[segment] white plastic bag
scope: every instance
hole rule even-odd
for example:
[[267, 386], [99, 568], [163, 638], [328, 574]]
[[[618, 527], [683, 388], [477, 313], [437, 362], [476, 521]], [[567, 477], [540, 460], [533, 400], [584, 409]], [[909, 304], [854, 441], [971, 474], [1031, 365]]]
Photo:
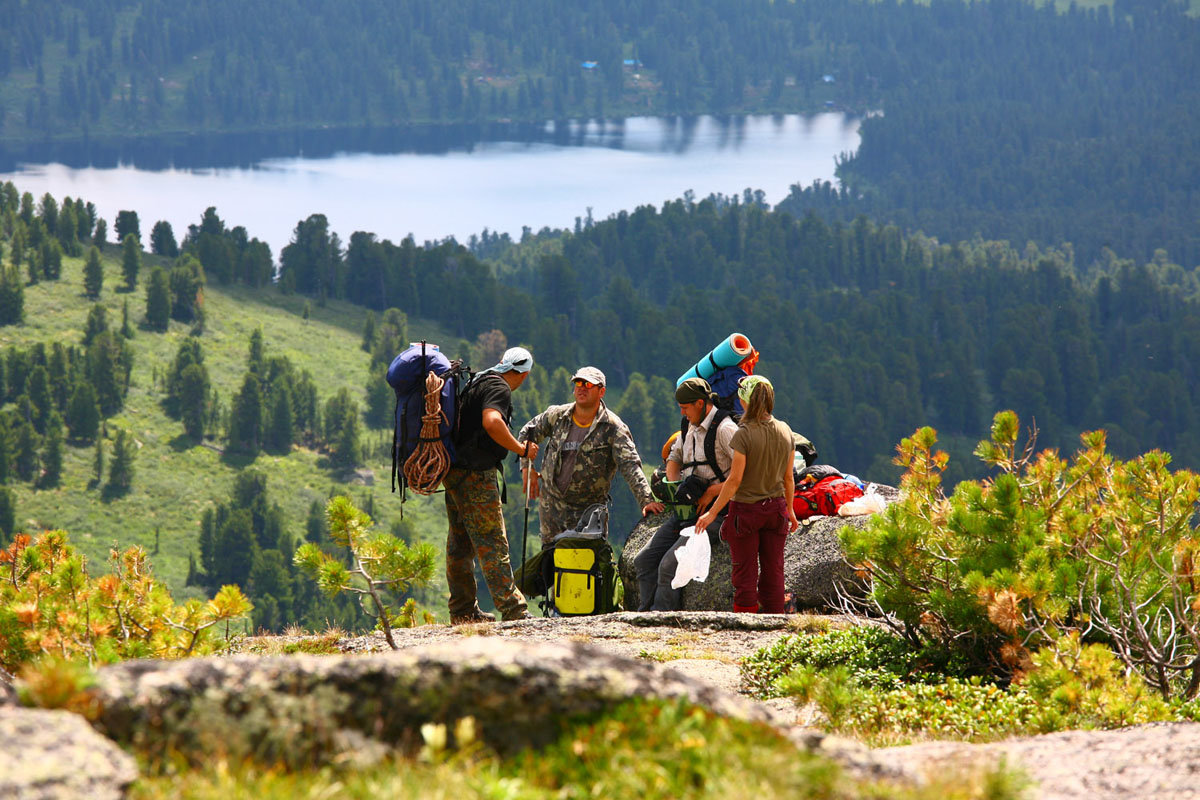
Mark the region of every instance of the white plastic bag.
[[867, 493], [862, 496], [849, 501], [841, 505], [838, 509], [838, 515], [843, 517], [863, 515], [883, 512], [886, 507], [886, 503], [882, 497], [874, 491], [874, 485], [868, 487]]
[[677, 566], [676, 572], [671, 582], [672, 589], [680, 589], [690, 581], [704, 582], [708, 576], [711, 558], [711, 546], [706, 532], [696, 533], [694, 526], [690, 526], [681, 530], [680, 535], [687, 537], [687, 542], [676, 550]]

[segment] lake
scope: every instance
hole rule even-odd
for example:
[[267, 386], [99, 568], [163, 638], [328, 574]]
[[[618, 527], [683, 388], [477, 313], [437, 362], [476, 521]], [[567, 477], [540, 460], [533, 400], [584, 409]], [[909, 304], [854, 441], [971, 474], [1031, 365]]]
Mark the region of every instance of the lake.
[[833, 179], [836, 156], [854, 152], [859, 144], [859, 120], [840, 113], [740, 117], [650, 118], [475, 129], [429, 129], [403, 132], [369, 131], [168, 140], [106, 148], [98, 144], [68, 150], [56, 145], [14, 156], [0, 152], [0, 178], [35, 196], [76, 197], [93, 202], [111, 229], [118, 210], [137, 210], [145, 243], [156, 220], [169, 221], [179, 241], [210, 205], [230, 227], [238, 225], [269, 244], [276, 259], [300, 220], [322, 212], [345, 243], [353, 231], [365, 230], [396, 242], [411, 233], [418, 242], [454, 237], [462, 242], [486, 228], [519, 238], [523, 228], [573, 228], [576, 217], [602, 219], [618, 211], [675, 199], [691, 190], [698, 200], [713, 193], [741, 194], [744, 189], [761, 190], [768, 204], [783, 200], [793, 184]]

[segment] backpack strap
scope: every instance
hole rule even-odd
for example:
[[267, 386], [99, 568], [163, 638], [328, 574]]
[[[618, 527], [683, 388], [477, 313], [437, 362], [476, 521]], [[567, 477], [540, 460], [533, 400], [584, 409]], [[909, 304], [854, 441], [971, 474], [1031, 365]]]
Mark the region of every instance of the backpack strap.
[[[397, 426], [393, 425], [392, 453], [391, 474], [391, 490], [394, 494], [396, 490], [396, 486], [398, 467], [399, 440]], [[400, 402], [399, 392], [395, 392], [395, 407], [393, 419], [395, 419], [399, 416]], [[403, 477], [401, 472], [401, 479], [403, 482]]]
[[705, 436], [704, 445], [705, 458], [717, 477], [718, 481], [725, 481], [726, 473], [719, 467], [716, 455], [716, 438], [719, 427], [724, 420], [733, 415], [729, 410], [718, 409], [714, 415], [713, 419]]
[[[700, 465], [708, 465], [714, 473], [718, 482], [722, 482], [726, 479], [727, 475], [719, 466], [716, 455], [716, 439], [718, 428], [724, 419], [733, 417], [733, 412], [718, 407], [711, 423], [706, 432], [703, 443], [704, 460], [695, 460], [687, 462], [681, 465], [681, 469], [686, 468], [693, 468]], [[684, 417], [681, 428], [681, 452], [683, 443], [682, 437], [686, 435], [689, 423]]]

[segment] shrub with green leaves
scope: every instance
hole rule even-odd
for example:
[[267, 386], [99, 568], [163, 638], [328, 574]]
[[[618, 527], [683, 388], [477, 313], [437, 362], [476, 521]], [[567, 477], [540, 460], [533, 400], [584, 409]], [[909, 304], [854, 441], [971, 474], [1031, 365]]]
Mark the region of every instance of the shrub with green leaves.
[[1171, 707], [1148, 688], [1137, 675], [1128, 673], [1113, 652], [1100, 644], [1081, 645], [1078, 635], [1068, 635], [1032, 656], [1029, 670], [1008, 687], [980, 675], [967, 676], [962, 663], [937, 663], [898, 636], [877, 627], [863, 627], [808, 636], [788, 636], [748, 657], [742, 664], [743, 683], [762, 697], [790, 697], [800, 704], [814, 703], [824, 727], [880, 744], [891, 744], [915, 738], [950, 738], [977, 741], [1075, 728], [1113, 728], [1153, 721], [1189, 718], [1185, 709]]
[[1187, 471], [1170, 472], [1170, 455], [1155, 451], [1124, 463], [1108, 454], [1103, 430], [1081, 434], [1081, 448], [1070, 461], [1052, 450], [1036, 453], [1032, 439], [1018, 447], [1019, 423], [1013, 411], [996, 414], [989, 440], [981, 442], [974, 452], [998, 473], [990, 480], [961, 482], [948, 498], [940, 485], [948, 456], [935, 449], [936, 431], [924, 427], [900, 443], [896, 463], [904, 467], [901, 499], [862, 530], [847, 528], [840, 534], [848, 559], [870, 583], [864, 606], [881, 613], [914, 646], [956, 652], [969, 660], [974, 670], [1007, 679], [1030, 669], [1031, 653], [1072, 632], [1109, 645], [1127, 668], [1135, 670], [1164, 698], [1177, 694], [1189, 699], [1200, 693], [1200, 577], [1196, 567], [1200, 541], [1194, 534], [1200, 476]]
[[779, 697], [782, 693], [777, 681], [798, 668], [804, 667], [819, 671], [837, 667], [844, 669], [856, 684], [869, 688], [892, 689], [908, 683], [936, 682], [944, 679], [947, 669], [955, 670], [944, 663], [938, 665], [906, 641], [879, 627], [863, 626], [844, 630], [836, 630], [816, 635], [786, 635], [775, 643], [754, 653], [743, 661], [741, 671], [743, 687], [761, 698]]
[[89, 574], [86, 560], [70, 543], [66, 531], [45, 531], [36, 538], [19, 533], [8, 548], [0, 550], [0, 667], [13, 671], [22, 664], [48, 656], [63, 660], [79, 660], [94, 664], [139, 657], [175, 658], [214, 652], [222, 641], [212, 634], [224, 622], [226, 642], [229, 623], [248, 614], [252, 606], [236, 585], [225, 586], [209, 601], [194, 599], [177, 606], [165, 585], [155, 577], [145, 550], [139, 547], [111, 551], [109, 573], [95, 578]]
[[399, 596], [411, 586], [425, 585], [432, 579], [437, 561], [437, 551], [427, 543], [410, 546], [389, 533], [372, 530], [373, 522], [370, 516], [356, 507], [348, 498], [340, 496], [329, 500], [326, 511], [330, 536], [338, 544], [349, 549], [353, 562], [350, 568], [312, 543], [305, 543], [294, 554], [294, 562], [316, 580], [320, 589], [330, 597], [345, 591], [357, 595], [364, 611], [377, 619], [388, 643], [393, 649], [398, 649], [392, 634], [392, 627], [415, 625], [416, 605], [411, 599], [398, 610], [389, 609], [391, 597]]

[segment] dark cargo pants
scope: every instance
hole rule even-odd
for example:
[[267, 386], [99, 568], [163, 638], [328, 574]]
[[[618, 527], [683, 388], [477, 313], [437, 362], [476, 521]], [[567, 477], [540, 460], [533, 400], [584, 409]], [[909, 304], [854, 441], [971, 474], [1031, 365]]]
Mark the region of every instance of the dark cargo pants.
[[452, 618], [480, 613], [476, 600], [477, 588], [474, 572], [474, 559], [478, 557], [493, 603], [503, 619], [520, 619], [527, 610], [526, 600], [515, 584], [509, 557], [509, 550], [495, 470], [478, 471], [451, 468], [444, 479], [446, 511], [449, 525], [446, 554], [446, 572], [450, 595], [449, 610]]
[[[682, 599], [682, 589], [672, 589], [671, 584], [678, 566], [676, 551], [686, 543], [687, 539], [679, 535], [682, 529], [695, 523], [695, 517], [685, 521], [672, 514], [664, 524], [660, 526], [634, 558], [634, 564], [638, 585], [639, 611], [672, 611], [681, 609]], [[707, 529], [710, 542], [715, 548], [717, 536], [726, 515], [722, 512]]]

